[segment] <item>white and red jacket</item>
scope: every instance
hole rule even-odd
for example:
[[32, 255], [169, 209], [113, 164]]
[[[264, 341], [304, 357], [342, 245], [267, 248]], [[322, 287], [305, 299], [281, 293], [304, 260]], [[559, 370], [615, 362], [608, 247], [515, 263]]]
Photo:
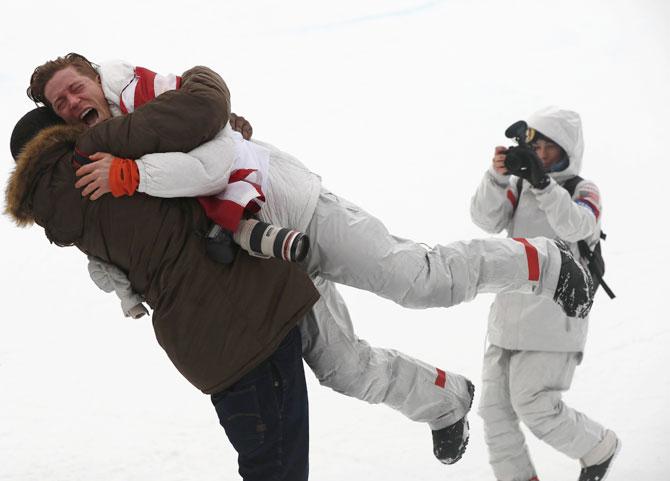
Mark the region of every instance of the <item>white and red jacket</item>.
[[[181, 174], [180, 178], [191, 175], [204, 194], [198, 199], [209, 217], [224, 228], [235, 232], [245, 210], [254, 213], [261, 209], [265, 199], [263, 191], [268, 171], [269, 153], [266, 149], [242, 142], [230, 131], [222, 131], [211, 145], [203, 146], [200, 151], [216, 150], [219, 156], [219, 162], [206, 168], [202, 164], [194, 165], [176, 155], [171, 160]], [[134, 66], [121, 60], [102, 64], [99, 69], [103, 91], [109, 103], [111, 112], [115, 116], [127, 114], [163, 93], [180, 87], [181, 78], [174, 75], [159, 75], [148, 69]], [[162, 161], [153, 154], [136, 159], [139, 175], [138, 191], [158, 195], [156, 189], [165, 197], [194, 195], [170, 180], [178, 180], [166, 173], [163, 166], [157, 169], [155, 163]], [[220, 183], [213, 180], [223, 178], [227, 181], [222, 188]], [[169, 195], [165, 195], [164, 188], [169, 188]]]
[[[560, 184], [580, 173], [583, 151], [583, 142], [581, 120], [575, 112], [549, 107], [538, 112], [527, 119], [528, 125], [553, 140], [567, 152], [569, 159], [567, 168], [559, 172], [550, 173], [551, 181], [548, 187], [542, 190], [533, 189], [528, 182], [524, 181], [520, 197], [517, 188], [517, 177], [497, 174], [491, 166], [485, 174], [471, 202], [471, 216], [475, 224], [491, 234], [506, 230], [509, 237], [531, 237], [542, 236], [562, 239], [570, 244], [575, 257], [579, 257], [577, 242], [583, 238], [592, 246], [599, 240], [602, 205], [597, 185], [587, 179], [578, 184], [572, 197]], [[561, 351], [582, 351], [586, 340], [588, 320], [566, 317], [563, 311], [552, 301], [535, 296], [522, 294], [498, 294], [490, 310], [488, 329], [489, 342], [500, 347], [517, 350]]]
[[[140, 176], [138, 191], [159, 197], [204, 196], [215, 196], [221, 198], [231, 194], [238, 202], [238, 206], [246, 207], [249, 201], [257, 202], [261, 209], [257, 216], [262, 220], [304, 232], [313, 214], [321, 187], [320, 178], [292, 156], [283, 152], [271, 145], [256, 141], [247, 141], [227, 125], [214, 139], [187, 153], [176, 152], [148, 154], [136, 160]], [[179, 78], [174, 76], [159, 76], [146, 69], [139, 70], [128, 62], [111, 60], [100, 65], [99, 70], [103, 89], [113, 115], [122, 115], [163, 92], [178, 87]], [[260, 187], [260, 192], [246, 188], [245, 183]]]

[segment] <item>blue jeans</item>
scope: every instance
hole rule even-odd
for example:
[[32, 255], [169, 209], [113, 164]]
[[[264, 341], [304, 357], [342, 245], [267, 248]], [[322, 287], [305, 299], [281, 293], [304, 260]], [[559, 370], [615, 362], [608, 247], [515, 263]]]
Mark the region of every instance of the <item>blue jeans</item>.
[[244, 481], [306, 481], [308, 477], [309, 428], [308, 417], [308, 400], [302, 358], [301, 338], [298, 328], [293, 328], [273, 354], [232, 386], [211, 396], [220, 422], [230, 442], [238, 453], [239, 472]]

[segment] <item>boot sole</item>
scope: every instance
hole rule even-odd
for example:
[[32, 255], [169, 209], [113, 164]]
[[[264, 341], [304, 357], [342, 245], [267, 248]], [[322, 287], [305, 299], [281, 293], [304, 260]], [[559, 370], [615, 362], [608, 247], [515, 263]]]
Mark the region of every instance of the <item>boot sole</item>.
[[447, 465], [452, 465], [459, 461], [463, 456], [467, 448], [469, 441], [469, 423], [467, 420], [467, 415], [470, 411], [474, 400], [475, 388], [474, 384], [468, 380], [467, 380], [469, 391], [471, 395], [470, 400], [469, 408], [464, 417], [465, 418], [464, 431], [467, 435], [462, 445], [459, 450], [459, 454], [453, 460], [451, 459], [447, 462], [438, 458], [441, 463]]

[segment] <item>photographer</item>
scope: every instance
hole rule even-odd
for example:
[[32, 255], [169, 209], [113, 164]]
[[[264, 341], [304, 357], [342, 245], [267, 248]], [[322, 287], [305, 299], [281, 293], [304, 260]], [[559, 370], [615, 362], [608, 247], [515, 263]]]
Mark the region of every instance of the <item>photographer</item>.
[[[581, 361], [587, 334], [588, 320], [568, 316], [550, 301], [520, 293], [501, 293], [496, 296], [489, 317], [487, 350], [484, 357], [479, 415], [483, 418], [491, 465], [498, 481], [538, 481], [537, 476], [519, 425], [520, 419], [533, 434], [569, 457], [580, 460], [582, 468], [578, 481], [596, 481], [604, 476], [621, 444], [617, 436], [583, 414], [565, 405], [560, 396], [570, 387], [575, 368]], [[512, 238], [540, 236], [559, 238], [568, 243], [575, 256], [579, 256], [577, 241], [584, 240], [592, 247], [599, 240], [601, 207], [599, 191], [593, 182], [576, 177], [581, 170], [583, 141], [580, 116], [575, 112], [548, 107], [511, 126], [505, 135], [518, 138], [519, 147], [495, 147], [493, 160], [471, 202], [471, 216], [475, 224], [490, 233], [506, 232]], [[564, 186], [569, 180], [577, 182], [572, 196]]]

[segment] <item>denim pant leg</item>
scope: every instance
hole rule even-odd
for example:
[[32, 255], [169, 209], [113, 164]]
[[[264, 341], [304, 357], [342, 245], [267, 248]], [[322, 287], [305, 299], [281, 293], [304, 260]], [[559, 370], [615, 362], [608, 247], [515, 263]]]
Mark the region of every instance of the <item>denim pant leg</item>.
[[238, 453], [239, 472], [244, 481], [306, 481], [308, 477], [309, 426], [308, 421], [308, 400], [302, 358], [300, 331], [294, 327], [271, 356], [229, 388], [211, 397], [221, 424], [230, 442]]

